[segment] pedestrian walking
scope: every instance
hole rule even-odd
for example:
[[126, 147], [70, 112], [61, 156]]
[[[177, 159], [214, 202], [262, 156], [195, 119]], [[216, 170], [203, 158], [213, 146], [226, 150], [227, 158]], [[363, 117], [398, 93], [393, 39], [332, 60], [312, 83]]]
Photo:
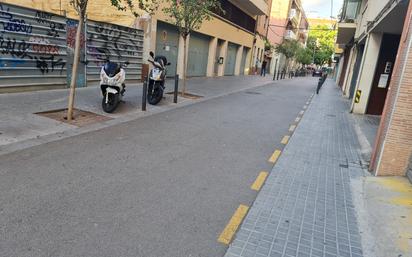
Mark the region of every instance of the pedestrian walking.
[[267, 62], [265, 58], [262, 63], [261, 72], [261, 76], [265, 76], [266, 74], [266, 70]]

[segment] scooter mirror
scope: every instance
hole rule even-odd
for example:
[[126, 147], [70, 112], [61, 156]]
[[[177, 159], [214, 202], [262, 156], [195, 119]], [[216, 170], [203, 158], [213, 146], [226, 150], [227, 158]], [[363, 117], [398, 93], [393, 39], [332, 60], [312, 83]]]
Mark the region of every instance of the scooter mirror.
[[152, 58], [154, 58], [154, 54], [151, 50], [150, 53], [149, 53]]
[[166, 65], [168, 66], [172, 64], [170, 63], [169, 61]]

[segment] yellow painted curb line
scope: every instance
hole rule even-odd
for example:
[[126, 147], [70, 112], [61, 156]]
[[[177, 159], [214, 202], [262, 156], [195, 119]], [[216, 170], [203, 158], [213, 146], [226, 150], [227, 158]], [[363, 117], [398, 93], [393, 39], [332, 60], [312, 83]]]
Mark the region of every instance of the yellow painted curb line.
[[281, 143], [286, 145], [288, 142], [290, 138], [290, 136], [284, 136], [282, 140], [281, 139]]
[[276, 163], [276, 162], [279, 157], [281, 153], [281, 151], [279, 150], [275, 150], [271, 157], [270, 157], [268, 161], [272, 163]]
[[299, 112], [300, 115], [303, 115], [304, 113], [303, 109], [302, 111]]
[[299, 122], [301, 118], [299, 117], [298, 116], [295, 120], [295, 122]]
[[231, 242], [232, 238], [237, 230], [243, 219], [247, 213], [249, 207], [241, 204], [239, 206], [227, 225], [220, 235], [218, 239], [218, 242], [228, 245]]
[[259, 191], [263, 185], [269, 173], [265, 171], [261, 171], [253, 184], [252, 183], [251, 189], [254, 190]]
[[289, 129], [290, 132], [292, 132], [296, 129], [296, 125], [291, 125]]

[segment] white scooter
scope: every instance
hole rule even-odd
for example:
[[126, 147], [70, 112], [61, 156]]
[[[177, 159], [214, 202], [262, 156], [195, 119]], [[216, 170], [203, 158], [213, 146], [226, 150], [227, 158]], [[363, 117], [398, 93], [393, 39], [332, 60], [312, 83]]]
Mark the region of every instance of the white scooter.
[[104, 111], [108, 113], [112, 113], [117, 107], [120, 102], [121, 101], [125, 91], [125, 87], [126, 87], [124, 83], [125, 79], [125, 71], [118, 64], [109, 61], [102, 67], [100, 75], [100, 85], [103, 97], [102, 102], [102, 107]]

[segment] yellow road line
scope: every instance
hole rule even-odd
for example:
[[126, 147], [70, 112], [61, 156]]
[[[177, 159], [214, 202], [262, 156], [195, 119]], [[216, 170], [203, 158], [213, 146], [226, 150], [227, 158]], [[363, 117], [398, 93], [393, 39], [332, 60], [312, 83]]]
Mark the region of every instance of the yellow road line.
[[306, 111], [307, 107], [306, 104], [305, 106], [304, 104], [303, 109], [305, 109]]
[[286, 145], [288, 142], [290, 138], [290, 136], [284, 136], [281, 141], [281, 143]]
[[292, 132], [296, 129], [296, 125], [291, 125], [289, 129], [290, 132]]
[[231, 242], [232, 238], [237, 230], [243, 219], [247, 213], [249, 207], [241, 204], [239, 206], [227, 225], [220, 235], [218, 239], [218, 242], [228, 245]]
[[251, 189], [254, 190], [259, 191], [263, 185], [263, 184], [265, 181], [268, 175], [268, 172], [264, 171], [261, 171], [253, 184], [252, 183]]
[[302, 110], [302, 112], [301, 110], [299, 114], [302, 115], [304, 114], [304, 110]]
[[271, 157], [270, 157], [268, 161], [272, 163], [276, 163], [276, 162], [279, 157], [281, 153], [281, 151], [279, 150], [275, 150]]
[[297, 117], [295, 120], [295, 122], [299, 122], [300, 121], [300, 117]]

